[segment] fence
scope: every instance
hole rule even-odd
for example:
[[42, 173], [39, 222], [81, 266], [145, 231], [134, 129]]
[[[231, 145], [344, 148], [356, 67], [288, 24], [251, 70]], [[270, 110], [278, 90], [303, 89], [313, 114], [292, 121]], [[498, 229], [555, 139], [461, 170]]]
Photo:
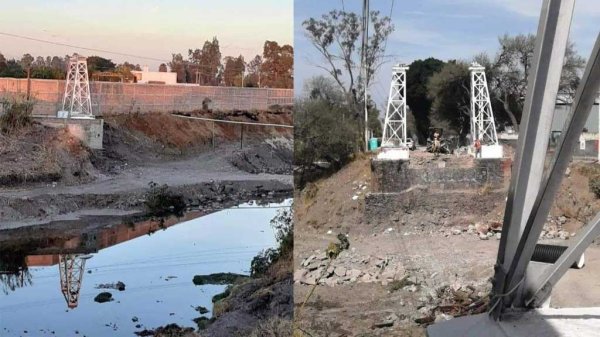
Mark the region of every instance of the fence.
[[[206, 98], [210, 99], [213, 108], [223, 110], [250, 110], [254, 109], [264, 110], [273, 105], [293, 105], [293, 89], [218, 87], [187, 85], [170, 85], [103, 82], [90, 82], [90, 87], [92, 98], [92, 109], [95, 115], [128, 113], [133, 112], [159, 112], [190, 111], [202, 108], [202, 104]], [[37, 100], [34, 110], [35, 115], [55, 115], [62, 105], [62, 99], [64, 92], [65, 81], [31, 79], [31, 96]], [[9, 95], [27, 92], [27, 79], [0, 78], [0, 95]]]

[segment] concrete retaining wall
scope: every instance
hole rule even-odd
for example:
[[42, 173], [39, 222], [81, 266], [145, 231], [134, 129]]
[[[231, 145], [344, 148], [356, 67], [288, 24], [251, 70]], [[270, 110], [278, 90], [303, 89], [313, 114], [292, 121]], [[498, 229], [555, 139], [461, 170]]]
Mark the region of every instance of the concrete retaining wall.
[[64, 127], [68, 128], [70, 133], [82, 141], [88, 146], [93, 149], [102, 149], [103, 139], [103, 119], [98, 118], [94, 119], [66, 119], [49, 116], [47, 117], [35, 117], [35, 120], [45, 125], [57, 128]]
[[[218, 87], [187, 85], [169, 85], [102, 82], [90, 82], [90, 88], [92, 95], [92, 109], [95, 115], [128, 113], [133, 112], [155, 112], [190, 111], [202, 108], [202, 103], [206, 97], [212, 100], [213, 108], [223, 110], [250, 110], [255, 109], [264, 110], [273, 105], [293, 105], [293, 89]], [[31, 79], [31, 94], [38, 102], [34, 108], [34, 115], [54, 115], [62, 106], [65, 82], [61, 80], [49, 80]], [[19, 93], [23, 94], [27, 92], [27, 79], [0, 78], [0, 96], [8, 96]]]
[[381, 193], [394, 193], [403, 191], [413, 186], [420, 186], [433, 188], [446, 189], [478, 188], [488, 184], [492, 186], [499, 186], [502, 182], [504, 178], [503, 167], [503, 161], [495, 159], [477, 159], [474, 166], [469, 168], [453, 167], [442, 167], [428, 166], [420, 168], [409, 168], [409, 161], [395, 160], [396, 161], [384, 160], [371, 160], [371, 169], [373, 177], [374, 187], [373, 191]]

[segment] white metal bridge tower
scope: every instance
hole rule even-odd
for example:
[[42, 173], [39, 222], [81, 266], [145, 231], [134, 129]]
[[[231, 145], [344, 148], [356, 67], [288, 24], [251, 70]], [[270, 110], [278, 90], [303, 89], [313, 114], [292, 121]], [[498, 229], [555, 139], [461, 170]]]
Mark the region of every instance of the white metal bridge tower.
[[59, 254], [59, 270], [61, 286], [61, 290], [67, 303], [68, 307], [72, 309], [78, 306], [79, 295], [81, 288], [82, 280], [85, 268], [85, 261], [91, 257], [90, 255], [70, 254]]
[[[484, 67], [474, 61], [469, 68], [471, 75], [471, 128], [472, 146], [478, 139], [482, 147], [481, 152], [483, 158], [498, 158], [502, 157], [501, 147], [499, 146], [498, 141], [494, 117], [491, 105], [489, 92]], [[500, 153], [497, 152], [500, 148]], [[493, 149], [496, 151], [489, 151]]]
[[401, 63], [392, 68], [393, 71], [387, 110], [384, 123], [384, 129], [382, 143], [382, 147], [402, 147], [406, 144], [407, 132], [407, 122], [406, 85], [406, 72], [409, 68]]
[[62, 111], [58, 111], [58, 117], [67, 118], [75, 117], [78, 118], [92, 118], [91, 97], [89, 83], [87, 63], [87, 58], [74, 53], [69, 61], [66, 79], [65, 91], [63, 99]]
[[[539, 247], [538, 242], [569, 166], [575, 149], [600, 89], [600, 33], [597, 37], [572, 103], [551, 160], [547, 161], [554, 112], [576, 0], [543, 0], [524, 105], [505, 208], [503, 225], [493, 277], [489, 313], [467, 316], [433, 324], [427, 328], [427, 335], [433, 337], [529, 336], [536, 335], [597, 337], [600, 326], [600, 307], [572, 308], [542, 308], [548, 301], [554, 287], [574, 264], [580, 265], [582, 253], [600, 236], [600, 211], [578, 231], [577, 235], [561, 245], [549, 245], [555, 253], [554, 258], [539, 260], [533, 258]], [[580, 289], [581, 294], [594, 296], [590, 289]]]

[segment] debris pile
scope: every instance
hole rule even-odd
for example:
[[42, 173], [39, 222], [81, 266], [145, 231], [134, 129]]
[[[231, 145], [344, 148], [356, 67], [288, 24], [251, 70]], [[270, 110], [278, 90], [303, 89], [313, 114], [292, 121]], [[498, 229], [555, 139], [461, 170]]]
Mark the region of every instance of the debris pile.
[[362, 195], [364, 199], [364, 196], [368, 191], [367, 189], [369, 185], [368, 182], [354, 181], [353, 180], [352, 187], [353, 193], [352, 200], [357, 201], [361, 196]]
[[[425, 326], [437, 322], [451, 319], [457, 317], [482, 313], [488, 310], [490, 302], [489, 297], [489, 291], [490, 287], [488, 283], [462, 285], [456, 282], [451, 285], [447, 284], [443, 284], [436, 287], [429, 287], [425, 282], [418, 284], [410, 282], [403, 282], [404, 287], [399, 289], [407, 290], [411, 292], [415, 292], [419, 297], [416, 304], [417, 310], [408, 314], [393, 314], [389, 315], [383, 320], [374, 324], [372, 328], [379, 328], [392, 327], [397, 323], [401, 325], [406, 325], [410, 321]], [[395, 282], [390, 286], [390, 291], [395, 291], [396, 287]], [[400, 306], [405, 306], [401, 300]]]
[[[487, 240], [493, 238], [500, 240], [502, 229], [502, 223], [495, 221], [490, 221], [486, 223], [477, 222], [462, 228], [454, 226], [448, 231], [442, 228], [442, 231], [446, 233], [446, 236], [453, 235], [460, 235], [464, 233], [477, 235], [482, 240]], [[564, 216], [560, 216], [556, 217], [548, 216], [548, 220], [545, 224], [542, 232], [539, 238], [546, 239], [556, 239], [567, 240], [576, 234], [568, 231], [563, 228], [563, 225], [567, 222], [567, 218]]]
[[301, 268], [296, 271], [294, 278], [296, 283], [311, 285], [319, 284], [333, 287], [337, 285], [360, 282], [365, 283], [371, 283], [376, 282], [385, 285], [395, 280], [399, 280], [403, 278], [405, 274], [404, 266], [393, 256], [361, 256], [352, 250], [345, 250], [340, 252], [336, 259], [330, 261], [325, 251], [316, 250], [314, 254], [303, 260], [301, 264]]
[[545, 224], [540, 237], [543, 239], [557, 239], [566, 240], [575, 235], [576, 234], [565, 230], [563, 226], [567, 223], [568, 219], [564, 216], [558, 216], [556, 217], [548, 216], [547, 222]]

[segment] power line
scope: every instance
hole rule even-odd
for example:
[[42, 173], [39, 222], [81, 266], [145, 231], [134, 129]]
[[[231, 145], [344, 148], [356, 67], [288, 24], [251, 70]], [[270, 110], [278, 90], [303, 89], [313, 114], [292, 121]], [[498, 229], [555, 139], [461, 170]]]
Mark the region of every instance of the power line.
[[[395, 0], [392, 0], [391, 3], [390, 13], [389, 16], [390, 20], [392, 19], [394, 4]], [[383, 49], [384, 53], [385, 53], [387, 49], [387, 45], [388, 39], [387, 37], [384, 43], [384, 47]]]
[[46, 40], [31, 37], [20, 35], [2, 32], [0, 32], [0, 35], [28, 40], [50, 44], [61, 46], [86, 50], [106, 53], [124, 56], [144, 59], [162, 62], [171, 62], [165, 59], [161, 59], [150, 57], [137, 55], [111, 51], [102, 49], [92, 48], [74, 45], [63, 43]]

